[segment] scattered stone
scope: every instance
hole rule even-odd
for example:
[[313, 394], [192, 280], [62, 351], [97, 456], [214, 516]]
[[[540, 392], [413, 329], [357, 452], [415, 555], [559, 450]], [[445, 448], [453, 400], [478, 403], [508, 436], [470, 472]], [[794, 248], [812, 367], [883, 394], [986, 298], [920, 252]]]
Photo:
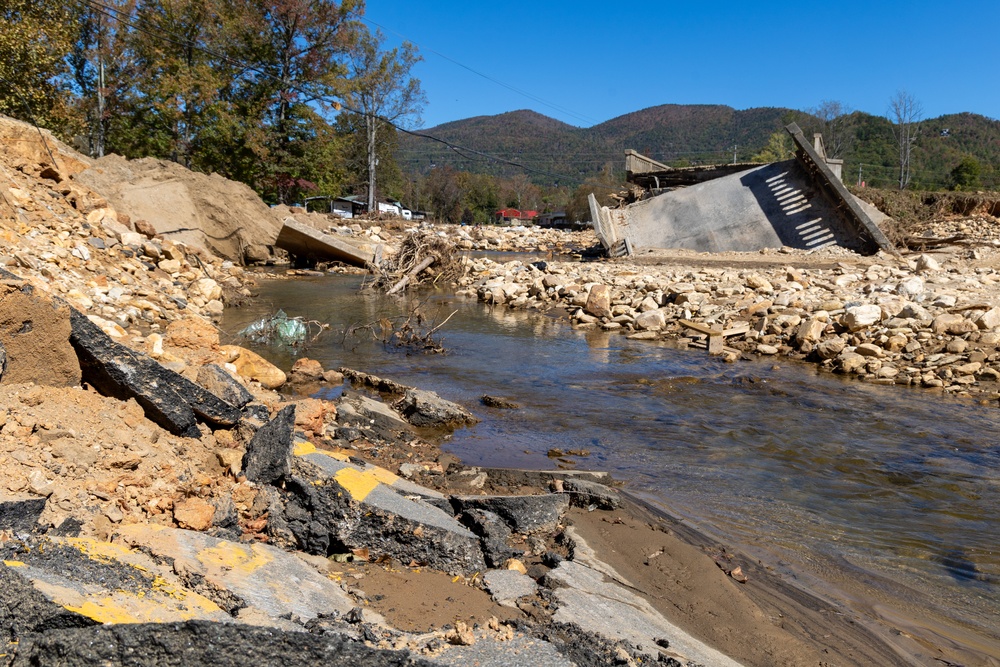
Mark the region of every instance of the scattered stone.
[[881, 321], [882, 317], [882, 311], [879, 306], [871, 304], [855, 306], [846, 309], [843, 318], [843, 324], [849, 331], [854, 332], [867, 328]]
[[864, 368], [867, 362], [864, 356], [855, 352], [845, 350], [836, 358], [838, 370], [844, 374], [854, 373]]
[[188, 528], [198, 531], [204, 531], [212, 526], [215, 513], [215, 506], [198, 497], [191, 497], [174, 504], [173, 517], [181, 528]]
[[598, 318], [612, 318], [610, 288], [606, 285], [600, 284], [592, 286], [588, 296], [584, 310], [591, 315]]
[[481, 402], [484, 406], [499, 409], [520, 409], [521, 406], [515, 402], [505, 398], [487, 395], [481, 396]]
[[935, 272], [940, 271], [941, 268], [939, 263], [932, 257], [922, 253], [917, 259], [916, 264], [916, 270], [923, 272]]
[[622, 503], [620, 494], [614, 489], [600, 483], [584, 479], [572, 477], [568, 477], [562, 481], [563, 491], [569, 494], [572, 505], [579, 507], [594, 507], [604, 510], [611, 510], [621, 507]]
[[841, 338], [835, 337], [824, 340], [817, 345], [814, 350], [818, 357], [823, 360], [832, 359], [836, 357], [843, 351], [846, 346], [846, 342]]
[[321, 362], [303, 357], [296, 360], [293, 365], [289, 374], [289, 381], [302, 383], [323, 381], [324, 377], [324, 371], [320, 363]]
[[164, 339], [165, 343], [173, 347], [201, 351], [213, 350], [218, 349], [220, 342], [218, 329], [209, 322], [199, 317], [191, 316], [170, 323], [167, 327]]
[[216, 364], [207, 364], [198, 368], [197, 382], [208, 391], [217, 396], [224, 401], [238, 409], [241, 409], [253, 400], [253, 395], [241, 383], [222, 367]]
[[1000, 308], [991, 308], [983, 313], [976, 319], [976, 323], [979, 329], [988, 330], [995, 329], [1000, 327]]
[[286, 382], [287, 378], [285, 373], [256, 353], [238, 346], [228, 345], [219, 348], [226, 361], [233, 364], [241, 377], [259, 382], [264, 387], [270, 389], [276, 389], [280, 387]]
[[480, 421], [461, 406], [441, 398], [434, 392], [416, 389], [409, 389], [400, 400], [393, 404], [393, 408], [397, 410], [410, 424], [423, 427], [452, 428], [474, 424]]

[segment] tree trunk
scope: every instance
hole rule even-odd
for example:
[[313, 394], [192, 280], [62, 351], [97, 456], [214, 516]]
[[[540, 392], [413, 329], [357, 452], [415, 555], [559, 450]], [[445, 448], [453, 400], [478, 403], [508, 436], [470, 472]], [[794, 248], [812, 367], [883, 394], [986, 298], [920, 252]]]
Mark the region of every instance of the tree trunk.
[[376, 137], [377, 119], [374, 114], [367, 114], [366, 119], [367, 145], [368, 173], [368, 194], [367, 201], [369, 214], [377, 213], [376, 192], [376, 170], [377, 166], [376, 145]]

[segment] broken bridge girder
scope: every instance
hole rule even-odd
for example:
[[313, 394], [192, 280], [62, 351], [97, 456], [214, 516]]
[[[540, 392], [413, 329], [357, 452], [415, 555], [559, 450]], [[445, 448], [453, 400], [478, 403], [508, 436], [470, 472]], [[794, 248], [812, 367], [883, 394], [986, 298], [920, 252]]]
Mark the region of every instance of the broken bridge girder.
[[340, 238], [322, 232], [289, 216], [284, 221], [283, 225], [275, 242], [275, 246], [284, 250], [295, 256], [320, 261], [337, 261], [364, 268], [370, 264], [379, 265], [383, 249], [381, 245], [363, 244], [364, 248]]
[[796, 158], [843, 219], [855, 228], [856, 232], [869, 240], [869, 250], [873, 253], [880, 249], [895, 255], [899, 255], [893, 245], [830, 168], [827, 162], [807, 140], [798, 125], [793, 122], [785, 127], [797, 145]]

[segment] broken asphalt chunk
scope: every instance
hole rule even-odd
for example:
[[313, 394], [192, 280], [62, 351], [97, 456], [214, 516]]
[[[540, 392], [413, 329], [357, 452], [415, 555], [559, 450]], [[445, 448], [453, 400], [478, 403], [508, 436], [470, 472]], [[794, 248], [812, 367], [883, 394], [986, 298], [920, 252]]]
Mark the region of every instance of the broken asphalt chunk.
[[273, 419], [258, 429], [248, 444], [242, 463], [243, 473], [251, 481], [263, 484], [274, 484], [289, 475], [291, 471], [292, 447], [292, 437], [295, 415], [295, 404], [282, 409]]
[[477, 536], [460, 524], [455, 518], [424, 499], [441, 495], [420, 487], [376, 466], [358, 466], [349, 461], [305, 444], [298, 447], [292, 465], [293, 477], [286, 482], [289, 493], [286, 498], [285, 519], [290, 530], [305, 550], [326, 555], [334, 549], [345, 550], [367, 548], [372, 555], [394, 557], [405, 563], [414, 562], [455, 574], [466, 574], [484, 569], [485, 565]]
[[269, 627], [252, 627], [201, 621], [178, 623], [113, 625], [91, 628], [55, 629], [21, 638], [14, 667], [53, 664], [53, 657], [58, 656], [60, 665], [79, 667], [86, 665], [102, 665], [106, 667], [150, 667], [154, 665], [210, 665], [214, 667], [246, 667], [250, 665], [280, 665], [288, 667], [432, 667], [436, 664], [404, 652], [375, 649], [346, 636], [329, 633], [318, 635], [297, 631], [284, 631]]
[[[167, 572], [160, 572], [151, 558], [118, 545], [85, 538], [43, 538], [29, 543], [9, 543], [2, 551], [0, 574], [3, 582], [20, 591], [23, 598], [30, 599], [40, 615], [49, 617], [43, 628], [78, 626], [96, 623], [129, 623], [170, 622], [199, 619], [231, 622], [232, 618], [208, 598], [188, 590]], [[12, 589], [5, 585], [0, 615], [22, 613], [12, 607], [6, 591]], [[40, 605], [42, 600], [62, 611]], [[34, 592], [26, 591], [26, 581]]]
[[615, 582], [610, 581], [599, 571], [572, 561], [563, 561], [545, 576], [545, 584], [553, 590], [553, 600], [556, 607], [553, 622], [573, 624], [587, 632], [596, 634], [611, 641], [624, 641], [652, 659], [658, 659], [660, 652], [658, 647], [663, 638], [668, 638], [671, 653], [683, 664], [695, 663], [725, 667], [739, 667], [739, 663], [696, 639], [669, 621], [638, 594]]
[[237, 608], [251, 607], [271, 618], [296, 616], [305, 622], [323, 614], [347, 614], [356, 604], [342, 588], [322, 575], [298, 557], [269, 545], [254, 543], [246, 544], [217, 539], [199, 532], [153, 526], [130, 525], [122, 527], [117, 533], [127, 544], [173, 563], [172, 568], [184, 578], [192, 576], [214, 589], [226, 592], [230, 614]]
[[43, 497], [27, 496], [12, 497], [0, 495], [0, 530], [7, 530], [15, 533], [30, 532], [36, 528], [37, 522], [45, 507], [47, 498]]
[[495, 513], [485, 510], [471, 509], [460, 514], [459, 520], [481, 538], [481, 545], [486, 562], [489, 567], [501, 567], [505, 561], [520, 554], [508, 545], [508, 541], [512, 536], [511, 530], [505, 521]]
[[76, 350], [82, 372], [82, 379], [103, 394], [122, 400], [133, 398], [142, 406], [148, 418], [174, 434], [189, 437], [200, 437], [195, 421], [200, 418], [214, 427], [232, 427], [240, 418], [239, 410], [208, 391], [175, 372], [113, 340], [78, 310], [72, 308], [70, 341]]
[[569, 498], [563, 494], [547, 494], [524, 496], [452, 496], [452, 504], [457, 512], [467, 512], [471, 510], [485, 510], [500, 516], [516, 533], [529, 534], [555, 530], [569, 506]]
[[499, 604], [510, 607], [516, 607], [517, 600], [522, 597], [535, 595], [538, 591], [538, 585], [531, 577], [516, 570], [499, 569], [486, 572], [483, 577], [484, 583], [492, 598]]

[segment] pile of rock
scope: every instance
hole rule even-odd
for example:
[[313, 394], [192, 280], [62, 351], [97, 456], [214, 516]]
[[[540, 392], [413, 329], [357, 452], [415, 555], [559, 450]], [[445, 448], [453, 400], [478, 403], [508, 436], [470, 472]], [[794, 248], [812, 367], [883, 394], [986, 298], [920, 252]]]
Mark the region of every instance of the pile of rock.
[[[141, 220], [133, 221], [110, 206], [106, 199], [73, 179], [74, 172], [85, 168], [82, 156], [75, 156], [49, 136], [43, 143], [36, 132], [32, 141], [14, 144], [22, 150], [0, 152], [0, 264], [35, 283], [38, 288], [63, 298], [82, 311], [109, 321], [105, 328], [121, 337], [129, 327], [158, 328], [181, 316], [192, 314], [213, 318], [220, 316], [228, 296], [248, 296], [243, 268], [202, 249], [163, 239]], [[6, 119], [0, 128], [5, 133], [23, 129], [22, 125]], [[57, 151], [56, 166], [46, 146]]]
[[[473, 226], [429, 223], [406, 223], [406, 226], [378, 221], [357, 220], [352, 222], [336, 221], [325, 228], [326, 233], [360, 237], [372, 243], [385, 243], [397, 247], [407, 235], [418, 233], [431, 233], [453, 244], [460, 250], [519, 252], [552, 252], [556, 254], [579, 253], [598, 244], [596, 234], [591, 230], [571, 231], [531, 226]], [[318, 214], [308, 214], [307, 218], [312, 225], [323, 228], [315, 219]], [[297, 219], [302, 219], [303, 213], [296, 213]]]
[[463, 281], [463, 292], [486, 302], [530, 309], [564, 308], [576, 326], [616, 330], [638, 339], [687, 339], [694, 332], [681, 321], [693, 321], [726, 335], [724, 354], [735, 360], [741, 353], [784, 356], [818, 362], [825, 368], [879, 383], [913, 385], [996, 395], [1000, 376], [1000, 272], [991, 266], [975, 266], [962, 255], [945, 255], [940, 261], [927, 254], [905, 259], [847, 257], [839, 250], [829, 257], [785, 255], [783, 261], [811, 265], [811, 269], [777, 265], [763, 268], [707, 268], [694, 260], [689, 265], [581, 264], [552, 262], [495, 264], [485, 259], [472, 261], [470, 276]]

